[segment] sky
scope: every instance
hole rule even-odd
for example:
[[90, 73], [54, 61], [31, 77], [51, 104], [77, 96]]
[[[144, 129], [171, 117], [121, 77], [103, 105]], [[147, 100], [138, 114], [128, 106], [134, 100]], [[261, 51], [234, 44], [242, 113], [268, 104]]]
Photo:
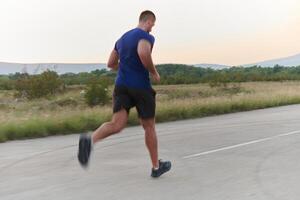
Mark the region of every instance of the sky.
[[115, 41], [125, 32], [137, 26], [140, 12], [147, 9], [153, 11], [156, 15], [157, 19], [151, 33], [156, 38], [153, 52], [154, 63], [183, 63], [187, 64], [208, 63], [214, 63], [230, 65], [240, 65], [270, 59], [294, 55], [300, 52], [300, 0], [183, 0], [25, 0], [0, 0], [0, 62], [35, 63], [43, 62], [84, 63], [106, 63]]

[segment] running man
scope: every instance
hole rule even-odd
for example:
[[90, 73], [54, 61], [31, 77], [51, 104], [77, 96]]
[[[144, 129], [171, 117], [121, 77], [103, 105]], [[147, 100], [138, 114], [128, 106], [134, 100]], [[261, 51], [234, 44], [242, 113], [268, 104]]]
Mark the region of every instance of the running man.
[[117, 40], [109, 58], [107, 66], [112, 69], [118, 71], [113, 92], [113, 115], [111, 121], [103, 123], [98, 129], [94, 131], [92, 135], [81, 135], [79, 141], [78, 160], [82, 166], [87, 166], [92, 148], [94, 144], [109, 136], [120, 132], [126, 127], [129, 113], [132, 107], [136, 107], [140, 122], [145, 131], [145, 143], [148, 149], [152, 163], [152, 168], [151, 177], [158, 177], [171, 169], [171, 161], [166, 161], [158, 160], [158, 145], [155, 125], [156, 91], [152, 88], [149, 77], [149, 71], [155, 83], [160, 81], [160, 76], [152, 60], [151, 54], [154, 43], [154, 38], [150, 33], [155, 23], [156, 18], [153, 12], [146, 10], [141, 13], [139, 19], [139, 23], [137, 27], [123, 34], [121, 38]]

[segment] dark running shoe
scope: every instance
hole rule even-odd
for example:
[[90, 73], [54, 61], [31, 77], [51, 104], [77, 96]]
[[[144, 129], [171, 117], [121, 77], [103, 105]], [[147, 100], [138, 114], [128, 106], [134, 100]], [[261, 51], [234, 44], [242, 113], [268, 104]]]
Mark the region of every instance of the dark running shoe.
[[163, 174], [167, 172], [171, 169], [171, 162], [169, 161], [165, 161], [159, 160], [159, 168], [156, 170], [152, 168], [152, 171], [151, 176], [154, 178], [160, 177]]
[[80, 163], [83, 167], [86, 167], [88, 163], [90, 155], [92, 148], [92, 143], [91, 136], [81, 134], [80, 136], [79, 143], [78, 155], [78, 159]]

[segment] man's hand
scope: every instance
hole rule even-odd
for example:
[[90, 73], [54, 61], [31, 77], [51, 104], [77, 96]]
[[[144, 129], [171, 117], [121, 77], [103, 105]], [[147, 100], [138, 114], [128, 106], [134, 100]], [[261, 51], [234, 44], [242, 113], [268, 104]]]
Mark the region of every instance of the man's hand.
[[160, 76], [158, 72], [156, 71], [155, 73], [151, 73], [151, 75], [154, 81], [156, 82], [160, 82]]

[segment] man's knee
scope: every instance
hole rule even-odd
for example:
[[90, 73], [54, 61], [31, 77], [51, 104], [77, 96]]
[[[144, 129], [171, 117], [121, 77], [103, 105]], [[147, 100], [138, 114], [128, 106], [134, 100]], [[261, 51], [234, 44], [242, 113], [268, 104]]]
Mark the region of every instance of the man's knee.
[[140, 122], [143, 127], [145, 131], [154, 131], [155, 129], [155, 124], [154, 119], [150, 118], [151, 119], [140, 119]]
[[128, 113], [125, 109], [121, 109], [121, 110], [114, 114], [112, 120], [110, 122], [113, 128], [113, 132], [116, 133], [117, 133], [123, 130], [126, 126], [128, 118]]
[[110, 124], [111, 124], [113, 128], [113, 132], [115, 133], [119, 133], [120, 132], [125, 128], [126, 124], [124, 123], [120, 123], [113, 121], [111, 121]]
[[145, 125], [147, 126], [143, 126], [144, 130], [147, 132], [154, 132], [155, 130], [155, 126], [153, 125]]

